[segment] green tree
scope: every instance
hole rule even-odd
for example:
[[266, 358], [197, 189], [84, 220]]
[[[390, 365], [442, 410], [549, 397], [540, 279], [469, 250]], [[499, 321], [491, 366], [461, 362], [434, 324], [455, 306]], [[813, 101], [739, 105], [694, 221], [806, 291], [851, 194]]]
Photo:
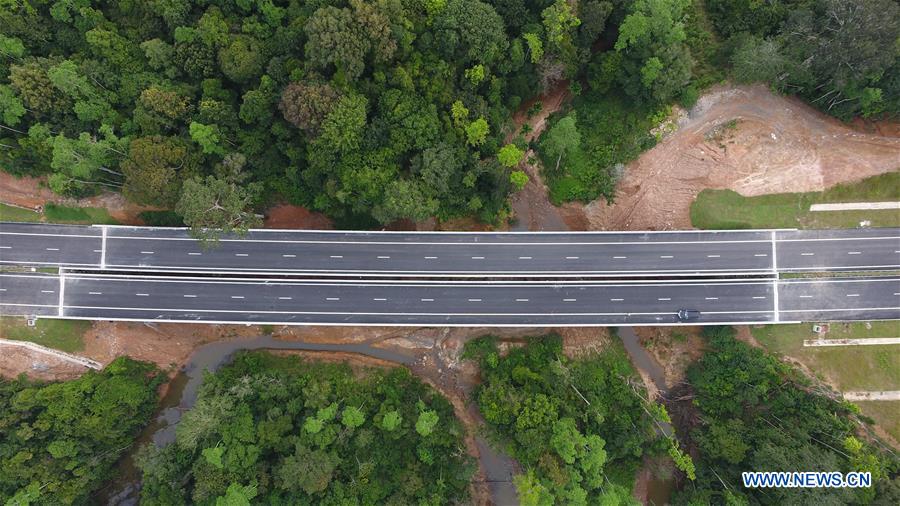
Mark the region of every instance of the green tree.
[[580, 149], [581, 141], [581, 137], [576, 124], [576, 113], [572, 112], [562, 119], [557, 122], [547, 133], [546, 137], [541, 141], [541, 149], [545, 151], [550, 158], [556, 157], [556, 162], [554, 170], [558, 170], [561, 162], [563, 158], [571, 156]]
[[539, 35], [535, 33], [525, 33], [522, 37], [526, 40], [529, 50], [531, 63], [538, 63], [543, 57], [544, 52], [543, 47], [543, 43]]
[[178, 199], [180, 184], [179, 174], [190, 173], [191, 165], [186, 147], [178, 139], [159, 136], [135, 138], [129, 143], [128, 156], [120, 165], [125, 178], [123, 193], [130, 199], [138, 203], [165, 206], [173, 206]]
[[231, 80], [238, 83], [243, 83], [255, 78], [260, 75], [264, 61], [263, 49], [259, 41], [249, 36], [238, 35], [232, 37], [231, 42], [219, 50], [218, 57], [222, 72]]
[[189, 129], [191, 139], [199, 145], [205, 154], [212, 154], [225, 155], [225, 149], [222, 144], [223, 140], [219, 127], [216, 125], [207, 125], [197, 122], [191, 122]]
[[335, 66], [346, 75], [347, 79], [355, 79], [364, 71], [364, 58], [368, 50], [368, 46], [354, 18], [351, 10], [328, 6], [317, 9], [304, 26], [307, 39], [305, 47], [305, 55], [309, 62], [322, 70], [330, 65]]
[[513, 476], [513, 483], [519, 496], [519, 500], [522, 506], [550, 506], [554, 504], [554, 497], [541, 483], [534, 474], [533, 470], [529, 470], [527, 473], [519, 475]]
[[425, 410], [420, 413], [415, 425], [416, 431], [420, 436], [426, 437], [432, 434], [439, 421], [439, 416], [436, 411], [430, 410]]
[[258, 196], [262, 188], [258, 183], [241, 184], [233, 177], [222, 177], [208, 176], [204, 179], [193, 177], [184, 181], [180, 198], [174, 210], [179, 214], [190, 228], [193, 235], [202, 240], [216, 241], [220, 234], [243, 233], [248, 229], [260, 225], [262, 221], [248, 209]]
[[402, 416], [400, 412], [396, 410], [392, 410], [384, 414], [381, 423], [381, 427], [385, 430], [389, 432], [393, 432], [399, 428], [402, 422]]
[[410, 219], [414, 221], [421, 221], [434, 215], [438, 208], [438, 202], [428, 194], [419, 182], [415, 180], [399, 179], [388, 183], [383, 201], [373, 209], [373, 217], [382, 223], [388, 223], [402, 219]]
[[516, 191], [521, 191], [527, 184], [529, 180], [528, 175], [523, 171], [520, 170], [516, 171], [512, 171], [510, 174], [510, 181]]
[[290, 83], [282, 93], [279, 107], [285, 119], [302, 130], [308, 135], [314, 137], [318, 135], [321, 124], [337, 104], [342, 95], [329, 84], [301, 83]]
[[482, 116], [476, 120], [472, 121], [465, 129], [468, 144], [475, 147], [482, 145], [485, 141], [489, 132], [489, 126], [486, 120]]
[[365, 421], [365, 414], [358, 407], [349, 406], [344, 408], [341, 418], [343, 425], [352, 429], [361, 426]]
[[524, 152], [514, 144], [507, 144], [498, 151], [498, 159], [503, 167], [514, 167], [519, 164], [524, 156]]
[[4, 123], [9, 126], [14, 126], [18, 125], [22, 117], [26, 111], [22, 102], [15, 94], [13, 89], [9, 86], [0, 84], [0, 114]]

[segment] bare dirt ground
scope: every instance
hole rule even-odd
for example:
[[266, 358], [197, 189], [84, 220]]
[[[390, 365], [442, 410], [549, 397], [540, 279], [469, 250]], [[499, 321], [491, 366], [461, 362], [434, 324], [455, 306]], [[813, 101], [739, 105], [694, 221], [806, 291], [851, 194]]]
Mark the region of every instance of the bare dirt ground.
[[265, 228], [282, 229], [298, 229], [321, 230], [328, 230], [333, 228], [333, 224], [330, 219], [319, 213], [312, 212], [303, 207], [286, 204], [281, 204], [267, 210], [264, 224]]
[[23, 374], [34, 380], [54, 381], [71, 379], [81, 376], [88, 369], [81, 366], [50, 355], [35, 352], [29, 349], [10, 346], [3, 346], [0, 356], [0, 377], [13, 378]]
[[705, 94], [691, 111], [678, 119], [678, 130], [628, 165], [626, 175], [619, 185], [614, 204], [610, 205], [599, 199], [586, 205], [568, 203], [563, 209], [563, 214], [571, 228], [598, 230], [658, 230], [691, 228], [689, 208], [696, 195], [704, 188], [728, 188], [746, 196], [785, 192], [818, 191], [837, 184], [900, 169], [900, 129], [893, 124], [858, 123], [856, 128], [824, 115], [793, 97], [775, 95], [763, 86], [720, 86]]
[[687, 368], [703, 354], [704, 344], [700, 334], [701, 327], [688, 327], [672, 329], [674, 327], [639, 327], [634, 329], [639, 338], [642, 346], [653, 356], [663, 369], [667, 387], [671, 389], [684, 381]]

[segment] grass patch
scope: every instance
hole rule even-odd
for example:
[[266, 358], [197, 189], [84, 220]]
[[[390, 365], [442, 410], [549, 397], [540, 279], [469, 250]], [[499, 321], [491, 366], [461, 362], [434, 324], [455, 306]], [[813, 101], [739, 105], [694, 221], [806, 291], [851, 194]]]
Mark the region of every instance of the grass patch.
[[0, 204], [0, 221], [19, 222], [37, 222], [41, 221], [41, 214], [33, 211], [3, 204]]
[[877, 425], [884, 429], [896, 441], [900, 441], [900, 401], [853, 401], [863, 413], [873, 419]]
[[821, 192], [789, 193], [744, 197], [731, 190], [703, 190], [691, 205], [691, 222], [696, 227], [702, 229], [799, 228], [858, 228], [860, 221], [869, 220], [874, 227], [900, 227], [900, 212], [892, 210], [841, 211], [809, 212], [810, 205], [818, 203], [900, 201], [900, 172], [892, 172], [862, 180], [858, 182], [839, 185]]
[[593, 91], [577, 96], [573, 102], [575, 121], [580, 142], [573, 142], [561, 158], [549, 138], [563, 117], [554, 118], [553, 123], [542, 136], [538, 148], [542, 160], [551, 202], [556, 206], [569, 201], [590, 201], [602, 196], [611, 199], [614, 194], [617, 176], [615, 165], [629, 162], [656, 144], [656, 138], [649, 132], [664, 119], [660, 111], [636, 104], [634, 100], [611, 93], [604, 94]]
[[85, 207], [71, 207], [48, 203], [44, 208], [44, 214], [48, 222], [58, 223], [81, 224], [119, 224], [119, 222], [112, 218], [105, 208]]
[[79, 320], [38, 319], [34, 327], [28, 327], [24, 317], [0, 317], [0, 336], [6, 339], [28, 341], [48, 347], [67, 352], [78, 352], [84, 349], [83, 335], [91, 326], [91, 322]]
[[[771, 351], [797, 359], [815, 373], [836, 386], [841, 391], [900, 390], [900, 353], [896, 345], [851, 346], [823, 348], [803, 347], [803, 340], [818, 337], [812, 330], [812, 324], [792, 324], [788, 325], [768, 325], [751, 329], [754, 338]], [[869, 322], [870, 328], [863, 322], [830, 324], [830, 330], [825, 337], [829, 339], [891, 337], [900, 337], [900, 323], [893, 321]]]

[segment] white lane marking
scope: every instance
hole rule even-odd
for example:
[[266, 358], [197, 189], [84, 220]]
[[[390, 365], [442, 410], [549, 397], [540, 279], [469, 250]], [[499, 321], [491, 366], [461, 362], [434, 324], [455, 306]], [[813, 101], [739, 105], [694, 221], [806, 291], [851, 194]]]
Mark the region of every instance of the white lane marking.
[[4, 288], [0, 288], [0, 292], [4, 292], [8, 290]]
[[50, 247], [46, 248], [47, 251], [59, 251], [59, 248], [48, 248]]
[[800, 256], [814, 256], [814, 253], [812, 252], [805, 252], [800, 254], [802, 255]]
[[858, 251], [851, 251], [847, 253], [849, 254], [847, 255], [859, 255], [862, 253]]
[[705, 297], [705, 300], [718, 300], [718, 297]]
[[471, 258], [474, 260], [482, 260], [486, 257], [482, 256], [472, 256]]
[[282, 257], [287, 258], [294, 258], [297, 256], [294, 254], [282, 254]]
[[423, 258], [428, 259], [436, 259], [439, 257], [435, 256], [426, 256]]
[[0, 249], [10, 249], [13, 247], [9, 246], [0, 246]]
[[577, 300], [573, 298], [572, 298], [566, 298], [562, 300], [565, 302], [573, 302]]
[[335, 259], [342, 259], [343, 257], [343, 255], [330, 255], [330, 258]]
[[390, 259], [390, 256], [377, 256], [378, 259]]
[[56, 293], [52, 290], [41, 290], [41, 293]]
[[661, 255], [660, 258], [663, 259], [671, 259], [675, 257], [671, 255], [670, 255]]
[[528, 299], [522, 298], [518, 298], [517, 297], [516, 302], [527, 302], [530, 300]]
[[420, 300], [424, 302], [430, 302], [435, 300], [431, 298], [430, 298], [421, 298]]
[[625, 259], [628, 257], [626, 256], [613, 256], [614, 259]]
[[198, 252], [188, 252], [187, 254], [190, 256], [199, 256], [203, 254], [199, 252]]
[[385, 301], [388, 299], [384, 298], [373, 298], [373, 301]]
[[91, 295], [100, 295], [103, 293], [101, 292], [92, 292], [94, 291], [88, 293]]
[[707, 258], [720, 258], [720, 255], [716, 254], [714, 255], [707, 255]]
[[779, 282], [780, 276], [777, 264], [777, 234], [773, 231], [771, 234], [772, 269], [775, 275], [775, 279], [773, 282], [773, 311], [774, 319], [776, 322], [780, 321], [779, 306]]
[[625, 300], [622, 298], [611, 298], [610, 301], [616, 302], [623, 301]]
[[232, 299], [243, 299], [246, 297], [242, 296], [231, 296]]
[[326, 300], [331, 301], [339, 301], [340, 299], [341, 298], [333, 297], [327, 297]]
[[106, 226], [101, 226], [101, 249], [100, 268], [103, 269], [106, 267], [106, 252], [107, 234], [108, 234]]
[[571, 260], [576, 260], [580, 258], [577, 256], [567, 256], [566, 259]]
[[149, 294], [145, 293], [137, 293], [134, 295], [139, 296], [149, 296]]
[[861, 295], [857, 294], [848, 294], [845, 296], [850, 297], [858, 297]]
[[479, 298], [469, 298], [468, 301], [471, 302], [480, 302], [483, 300]]
[[670, 298], [658, 298], [658, 301], [669, 301], [672, 299]]
[[282, 296], [277, 298], [280, 300], [292, 300], [292, 297], [288, 297]]
[[813, 296], [811, 295], [799, 295], [799, 298], [813, 298]]
[[93, 252], [96, 253], [100, 253], [103, 251], [99, 249], [94, 249]]
[[139, 253], [144, 254], [154, 254], [154, 251], [142, 251]]
[[763, 296], [753, 296], [752, 299], [764, 299], [767, 297]]
[[235, 253], [235, 256], [240, 257], [246, 257], [250, 255], [246, 253], [245, 253]]
[[186, 298], [196, 298], [197, 296], [198, 295], [190, 294], [184, 294], [183, 297]]
[[65, 269], [60, 267], [59, 272], [59, 290], [60, 292], [58, 302], [58, 316], [63, 316], [64, 314], [65, 276]]
[[764, 257], [768, 256], [767, 254], [763, 253], [759, 254], [754, 254], [754, 257]]
[[518, 259], [523, 260], [530, 260], [533, 258], [530, 256], [519, 256]]

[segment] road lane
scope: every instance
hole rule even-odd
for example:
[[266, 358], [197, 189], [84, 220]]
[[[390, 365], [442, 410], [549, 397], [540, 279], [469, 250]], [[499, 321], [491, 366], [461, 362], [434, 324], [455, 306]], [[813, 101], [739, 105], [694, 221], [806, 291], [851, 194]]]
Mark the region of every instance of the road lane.
[[25, 315], [57, 316], [61, 285], [59, 276], [55, 274], [29, 273], [1, 273], [0, 278], [0, 314], [17, 316]]

